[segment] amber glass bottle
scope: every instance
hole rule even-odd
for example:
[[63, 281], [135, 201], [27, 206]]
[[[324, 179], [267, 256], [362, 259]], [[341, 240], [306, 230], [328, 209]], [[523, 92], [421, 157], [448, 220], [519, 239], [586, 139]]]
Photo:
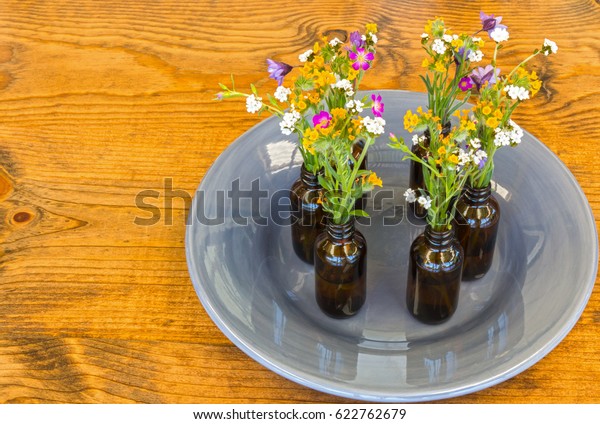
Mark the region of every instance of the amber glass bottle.
[[317, 303], [324, 313], [335, 318], [346, 318], [355, 315], [363, 305], [366, 298], [367, 248], [365, 239], [361, 233], [355, 229], [355, 221], [352, 219], [344, 224], [338, 224], [328, 221], [326, 231], [319, 235], [315, 243], [315, 292]]
[[409, 312], [418, 320], [427, 324], [439, 324], [448, 320], [454, 313], [458, 304], [463, 261], [463, 251], [454, 233], [454, 229], [443, 231], [435, 231], [428, 225], [425, 231], [415, 239], [411, 245], [407, 283], [407, 292], [406, 299]]
[[292, 243], [295, 253], [304, 261], [311, 264], [314, 264], [314, 243], [317, 235], [323, 231], [325, 227], [322, 206], [318, 201], [322, 188], [318, 181], [318, 177], [309, 171], [302, 165], [300, 178], [294, 182], [291, 188], [290, 196], [291, 206], [291, 225]]
[[[418, 162], [410, 160], [409, 187], [419, 194], [421, 189], [425, 189], [422, 165]], [[424, 158], [427, 152], [429, 146], [430, 140], [429, 130], [426, 130], [423, 135], [425, 139], [423, 143], [415, 144], [411, 149], [414, 154], [420, 158]], [[426, 210], [417, 202], [413, 202], [409, 204], [416, 216], [422, 218], [426, 217]], [[442, 127], [442, 135], [447, 136], [451, 130], [451, 125], [449, 121]]]
[[500, 217], [500, 206], [491, 192], [491, 184], [484, 188], [478, 188], [466, 187], [457, 203], [455, 220], [457, 237], [460, 242], [464, 252], [463, 280], [469, 280], [478, 279], [484, 276], [490, 268], [493, 260]]

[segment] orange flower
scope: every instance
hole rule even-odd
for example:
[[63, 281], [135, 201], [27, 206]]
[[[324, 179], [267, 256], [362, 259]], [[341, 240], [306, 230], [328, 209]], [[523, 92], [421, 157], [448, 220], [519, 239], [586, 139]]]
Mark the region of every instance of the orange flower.
[[367, 180], [367, 182], [375, 186], [383, 187], [382, 186], [382, 181], [373, 171], [369, 176]]

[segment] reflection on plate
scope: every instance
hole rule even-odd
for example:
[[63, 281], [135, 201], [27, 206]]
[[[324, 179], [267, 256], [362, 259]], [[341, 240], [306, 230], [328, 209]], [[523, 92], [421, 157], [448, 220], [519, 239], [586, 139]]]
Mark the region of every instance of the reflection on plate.
[[[457, 313], [445, 324], [430, 327], [412, 319], [405, 308], [405, 288], [409, 245], [423, 229], [421, 222], [410, 222], [404, 215], [403, 192], [408, 185], [408, 162], [401, 162], [401, 153], [387, 147], [384, 136], [369, 150], [369, 165], [383, 180], [385, 190], [375, 191], [367, 201], [372, 221], [358, 225], [369, 243], [367, 303], [356, 317], [339, 321], [324, 316], [315, 304], [313, 268], [299, 260], [292, 251], [287, 216], [287, 190], [298, 176], [301, 159], [293, 140], [280, 135], [278, 121], [273, 117], [250, 129], [226, 150], [207, 173], [196, 193], [186, 234], [186, 252], [191, 279], [204, 308], [226, 336], [251, 357], [281, 375], [306, 386], [340, 396], [380, 402], [411, 402], [438, 399], [466, 394], [502, 382], [536, 363], [563, 339], [580, 316], [591, 293], [596, 274], [598, 247], [595, 225], [587, 200], [572, 175], [554, 154], [527, 132], [517, 150], [503, 149], [496, 155], [495, 191], [503, 211], [492, 270], [480, 281], [463, 283]], [[407, 138], [401, 122], [405, 111], [427, 103], [424, 94], [385, 90], [387, 130]]]

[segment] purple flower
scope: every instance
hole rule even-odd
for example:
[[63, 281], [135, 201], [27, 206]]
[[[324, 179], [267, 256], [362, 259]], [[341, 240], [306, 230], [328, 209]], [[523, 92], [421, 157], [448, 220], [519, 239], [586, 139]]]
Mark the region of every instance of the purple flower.
[[468, 60], [470, 53], [471, 55], [471, 50], [469, 49], [468, 48], [465, 52], [465, 47], [460, 47], [457, 53], [455, 54], [454, 59], [455, 63], [457, 66], [461, 63], [463, 63], [463, 61]]
[[332, 118], [330, 114], [326, 111], [321, 111], [321, 112], [313, 117], [313, 124], [315, 128], [318, 127], [324, 129], [328, 127], [330, 123]]
[[223, 100], [223, 94], [224, 93], [220, 92], [216, 94], [216, 98], [219, 100]]
[[373, 99], [372, 112], [375, 117], [382, 117], [382, 116], [384, 112], [384, 102], [383, 104], [381, 95], [377, 95], [373, 94], [372, 93], [371, 97], [372, 101]]
[[458, 86], [463, 92], [469, 90], [473, 87], [473, 82], [469, 76], [466, 76], [459, 81]]
[[269, 77], [275, 79], [278, 83], [278, 85], [282, 85], [284, 77], [294, 68], [286, 63], [275, 61], [267, 58]]
[[478, 167], [480, 170], [484, 168], [486, 164], [487, 160], [487, 157], [482, 157], [479, 162]]
[[485, 68], [479, 67], [473, 70], [469, 77], [476, 86], [479, 91], [485, 83], [494, 84], [498, 80], [496, 79], [500, 72], [500, 69], [497, 68], [494, 73], [494, 67], [491, 65], [487, 65]]
[[495, 18], [493, 14], [491, 15], [486, 15], [482, 10], [480, 13], [480, 18], [482, 26], [482, 31], [487, 31], [490, 35], [493, 30], [497, 28], [501, 28], [506, 29], [508, 26], [501, 24], [502, 18], [501, 16]]
[[348, 53], [349, 58], [354, 62], [352, 65], [353, 69], [357, 71], [361, 69], [366, 71], [370, 66], [370, 62], [374, 60], [374, 54], [371, 52], [367, 52], [362, 48], [357, 48], [355, 52], [350, 50]]
[[350, 40], [351, 42], [357, 49], [363, 47], [364, 43], [364, 39], [363, 41], [361, 34], [357, 31], [355, 31], [350, 34]]

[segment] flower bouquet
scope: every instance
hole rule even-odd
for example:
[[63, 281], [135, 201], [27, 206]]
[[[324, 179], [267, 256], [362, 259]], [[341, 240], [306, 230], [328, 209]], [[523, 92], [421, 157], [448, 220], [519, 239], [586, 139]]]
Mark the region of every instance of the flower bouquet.
[[[315, 262], [315, 275], [317, 300], [324, 312], [337, 317], [349, 316], [356, 313], [364, 301], [366, 277], [366, 244], [359, 232], [354, 230], [354, 217], [367, 215], [363, 210], [355, 208], [357, 199], [377, 185], [381, 186], [381, 180], [372, 172], [362, 166], [369, 147], [377, 136], [384, 133], [384, 105], [380, 95], [357, 97], [358, 88], [364, 75], [372, 66], [375, 56], [377, 25], [368, 23], [365, 33], [353, 32], [347, 44], [336, 38], [329, 40], [324, 38], [299, 56], [300, 65], [294, 66], [268, 59], [270, 76], [278, 81], [278, 86], [273, 95], [268, 94], [266, 103], [252, 84], [250, 94], [236, 91], [233, 78], [231, 88], [222, 84], [218, 99], [245, 97], [247, 110], [251, 113], [269, 112], [280, 117], [280, 128], [284, 135], [297, 134], [298, 148], [303, 158], [301, 177], [291, 188], [292, 211], [292, 236], [295, 250], [304, 261]], [[363, 253], [347, 256], [348, 248], [339, 249], [339, 245], [348, 246]], [[323, 233], [323, 211], [328, 217], [327, 231]], [[360, 116], [369, 108], [373, 116]], [[328, 254], [333, 254], [337, 260], [333, 262]], [[356, 146], [358, 139], [361, 143], [360, 149]]]
[[491, 64], [473, 70], [467, 78], [467, 83], [478, 96], [469, 118], [468, 112], [463, 112], [460, 122], [461, 128], [468, 130], [468, 154], [476, 160], [478, 165], [470, 176], [466, 188], [457, 205], [458, 211], [456, 218], [458, 237], [465, 252], [464, 279], [479, 279], [491, 268], [500, 216], [500, 208], [498, 202], [491, 194], [491, 181], [494, 169], [494, 155], [499, 148], [506, 146], [517, 146], [521, 141], [524, 132], [511, 118], [513, 112], [522, 102], [535, 96], [541, 87], [542, 83], [535, 71], [528, 71], [524, 65], [540, 53], [547, 55], [558, 51], [555, 43], [546, 39], [540, 49], [536, 49], [533, 53], [507, 73], [503, 75], [497, 64], [498, 53], [504, 46], [509, 37], [508, 29], [502, 23], [502, 17], [480, 13], [482, 27], [479, 32], [488, 32], [490, 39], [495, 43]]

